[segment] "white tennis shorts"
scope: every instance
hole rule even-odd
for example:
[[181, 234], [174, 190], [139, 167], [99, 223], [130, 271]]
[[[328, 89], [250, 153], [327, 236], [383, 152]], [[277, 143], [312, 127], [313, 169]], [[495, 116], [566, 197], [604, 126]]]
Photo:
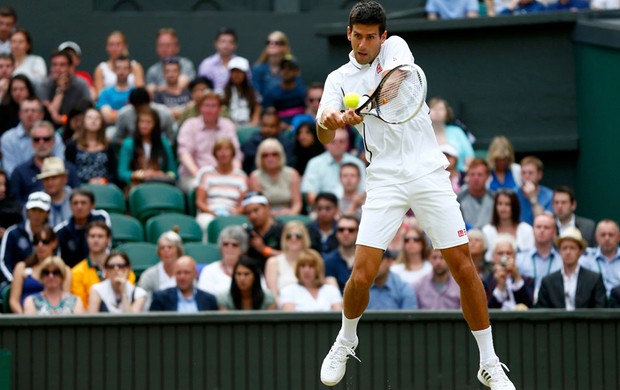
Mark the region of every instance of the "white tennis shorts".
[[435, 249], [445, 249], [468, 243], [466, 227], [456, 197], [449, 180], [449, 173], [442, 168], [436, 171], [407, 183], [373, 188], [368, 191], [366, 201], [362, 209], [362, 216], [356, 244], [382, 249], [386, 249], [401, 225], [404, 216], [410, 207], [413, 210], [420, 226], [430, 238]]

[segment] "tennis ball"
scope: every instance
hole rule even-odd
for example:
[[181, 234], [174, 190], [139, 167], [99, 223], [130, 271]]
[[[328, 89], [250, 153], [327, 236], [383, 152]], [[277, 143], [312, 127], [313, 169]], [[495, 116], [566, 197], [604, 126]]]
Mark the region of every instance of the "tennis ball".
[[351, 108], [355, 108], [359, 105], [360, 99], [360, 95], [356, 93], [347, 93], [344, 97], [344, 103], [346, 107]]

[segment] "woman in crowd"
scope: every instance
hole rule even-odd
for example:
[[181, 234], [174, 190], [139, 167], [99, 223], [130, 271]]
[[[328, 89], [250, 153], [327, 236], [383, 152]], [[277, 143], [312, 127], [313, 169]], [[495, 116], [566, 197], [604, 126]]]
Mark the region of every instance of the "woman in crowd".
[[84, 309], [81, 300], [74, 295], [69, 293], [63, 286], [70, 275], [70, 272], [62, 259], [56, 256], [51, 256], [43, 260], [37, 275], [38, 279], [42, 282], [43, 286], [42, 291], [29, 296], [24, 302], [24, 314], [33, 315], [45, 315], [76, 314], [83, 313]]
[[259, 124], [261, 107], [259, 97], [248, 78], [248, 73], [250, 69], [248, 61], [245, 58], [239, 57], [232, 58], [227, 66], [230, 71], [230, 77], [228, 82], [224, 88], [223, 104], [228, 108], [228, 112], [232, 121], [239, 127], [246, 126], [258, 126]]
[[[58, 243], [56, 234], [50, 226], [46, 225], [33, 235], [34, 252], [24, 261], [17, 263], [13, 271], [13, 280], [11, 284], [11, 293], [9, 299], [10, 308], [13, 313], [23, 313], [23, 305], [26, 298], [31, 295], [43, 291], [44, 287], [42, 280], [39, 276], [43, 265], [43, 261], [54, 254], [57, 248]], [[66, 276], [62, 287], [64, 291], [70, 291], [71, 283], [71, 268], [63, 264]]]
[[128, 279], [131, 269], [131, 264], [128, 256], [123, 252], [112, 252], [105, 260], [104, 267], [106, 276], [105, 280], [92, 286], [89, 297], [88, 310], [91, 313], [103, 312], [116, 313], [138, 313], [143, 311], [147, 297], [146, 291], [139, 287], [134, 287]]
[[261, 281], [261, 277], [260, 270], [255, 261], [246, 256], [242, 256], [234, 266], [233, 273], [229, 290], [217, 297], [220, 310], [272, 310], [276, 308], [275, 300], [273, 294], [269, 291], [262, 288]]
[[138, 285], [148, 293], [149, 297], [155, 292], [176, 286], [176, 280], [173, 269], [176, 260], [185, 254], [182, 239], [179, 234], [171, 230], [161, 234], [157, 242], [157, 254], [160, 262], [148, 268], [141, 274]]
[[199, 275], [198, 286], [201, 290], [206, 291], [217, 296], [229, 290], [230, 288], [235, 266], [239, 260], [248, 250], [248, 235], [243, 227], [238, 225], [225, 227], [221, 232], [218, 238], [218, 246], [223, 259], [212, 263], [204, 267]]
[[143, 182], [152, 181], [172, 182], [176, 179], [177, 165], [168, 139], [162, 136], [159, 116], [156, 111], [148, 106], [137, 113], [136, 124], [136, 130], [132, 136], [123, 141], [119, 155], [118, 172], [119, 182], [126, 184], [138, 184]]
[[92, 101], [85, 99], [80, 99], [73, 104], [67, 116], [67, 119], [62, 129], [62, 138], [64, 143], [67, 144], [72, 140], [77, 140], [83, 129], [84, 119], [85, 114], [88, 109], [94, 108], [94, 105]]
[[470, 254], [475, 265], [482, 280], [486, 280], [493, 271], [493, 264], [485, 259], [485, 254], [488, 248], [488, 245], [484, 233], [479, 229], [469, 229], [468, 233]]
[[488, 186], [492, 191], [497, 191], [498, 189], [505, 188], [516, 191], [522, 186], [521, 175], [521, 170], [520, 165], [515, 163], [515, 156], [513, 147], [510, 141], [505, 136], [495, 136], [492, 140], [489, 146], [487, 160], [490, 170], [491, 175], [489, 179]]
[[422, 278], [432, 272], [432, 265], [427, 261], [430, 250], [429, 245], [420, 228], [411, 226], [405, 234], [403, 241], [403, 248], [397, 256], [395, 264], [391, 267], [391, 271], [399, 275], [402, 280], [410, 284], [414, 284]]
[[301, 253], [311, 247], [311, 241], [307, 230], [303, 223], [299, 221], [290, 221], [284, 227], [281, 238], [281, 243], [282, 253], [267, 259], [265, 267], [265, 278], [269, 289], [277, 299], [282, 289], [289, 285], [298, 283], [295, 273], [296, 264]]
[[65, 151], [65, 159], [76, 166], [77, 175], [82, 183], [97, 184], [105, 184], [115, 181], [116, 167], [116, 160], [113, 147], [108, 142], [105, 135], [105, 128], [102, 114], [97, 109], [91, 108], [85, 112], [83, 119], [82, 130], [77, 135], [77, 140], [71, 140], [67, 145]]
[[263, 193], [269, 201], [271, 211], [273, 216], [284, 215], [298, 215], [301, 211], [303, 202], [302, 202], [300, 185], [301, 181], [300, 176], [294, 168], [286, 166], [286, 157], [283, 146], [276, 138], [267, 138], [259, 144], [256, 156], [256, 167], [258, 168], [251, 173], [249, 181], [249, 190]]
[[439, 145], [449, 143], [457, 149], [458, 155], [457, 170], [462, 171], [466, 171], [466, 167], [474, 156], [473, 148], [463, 129], [457, 126], [449, 124], [454, 121], [454, 113], [447, 101], [441, 98], [431, 98], [428, 104], [430, 109], [430, 116], [432, 121], [432, 125]]
[[[0, 107], [0, 135], [11, 128], [17, 127], [20, 122], [19, 115], [20, 105], [25, 99], [29, 98], [36, 97], [34, 86], [28, 77], [22, 74], [11, 76], [8, 87], [8, 91], [3, 98]], [[44, 110], [45, 120], [51, 120], [51, 116], [45, 107]]]
[[[492, 246], [498, 234], [505, 233], [512, 235], [516, 239], [518, 251], [526, 250], [534, 247], [534, 236], [532, 226], [519, 220], [520, 214], [520, 204], [517, 196], [515, 192], [511, 190], [501, 189], [496, 194], [492, 218], [491, 222], [483, 227], [482, 230], [489, 245]], [[492, 258], [492, 253], [488, 249], [485, 257], [489, 262]]]
[[17, 28], [12, 34], [10, 40], [11, 52], [15, 62], [13, 75], [17, 75], [21, 74], [27, 76], [34, 85], [43, 81], [47, 75], [47, 69], [45, 61], [42, 57], [32, 54], [33, 46], [30, 33], [25, 28]]
[[318, 139], [316, 133], [316, 125], [312, 122], [302, 122], [294, 132], [295, 136], [295, 142], [293, 148], [293, 155], [295, 159], [293, 166], [302, 177], [304, 174], [308, 161], [326, 151], [322, 143]]
[[289, 44], [288, 38], [282, 31], [274, 31], [269, 34], [265, 43], [265, 47], [255, 64], [252, 70], [252, 79], [255, 88], [261, 96], [264, 96], [265, 92], [280, 83], [280, 63], [284, 56], [288, 54], [292, 54]]
[[[127, 40], [124, 34], [119, 31], [113, 31], [108, 36], [106, 42], [106, 51], [108, 54], [109, 60], [99, 63], [94, 71], [94, 86], [98, 95], [104, 88], [115, 86], [116, 82], [116, 74], [114, 71], [114, 63], [115, 59], [122, 55], [129, 55]], [[127, 81], [131, 87], [144, 87], [144, 71], [142, 65], [133, 59], [131, 62], [131, 72]]]
[[9, 187], [9, 178], [6, 172], [0, 168], [0, 239], [2, 238], [6, 229], [7, 228], [22, 221], [22, 210], [19, 204], [11, 195]]
[[342, 309], [343, 305], [342, 297], [339, 289], [333, 285], [325, 283], [325, 274], [323, 261], [319, 253], [312, 249], [302, 251], [299, 257], [295, 269], [295, 275], [298, 279], [298, 283], [289, 285], [281, 290], [279, 304], [282, 310], [287, 311], [299, 311], [303, 312], [316, 311], [338, 311]]

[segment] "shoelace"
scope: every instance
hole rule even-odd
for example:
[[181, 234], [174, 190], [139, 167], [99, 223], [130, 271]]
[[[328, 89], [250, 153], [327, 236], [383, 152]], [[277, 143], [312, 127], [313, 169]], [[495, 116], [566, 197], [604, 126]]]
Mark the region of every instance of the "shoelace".
[[491, 377], [491, 381], [498, 383], [511, 383], [505, 373], [504, 368], [507, 372], [511, 372], [506, 365], [502, 362], [498, 362], [498, 363], [491, 366], [484, 366], [484, 370], [488, 372]]
[[337, 362], [341, 363], [347, 359], [347, 355], [351, 356], [360, 362], [362, 361], [356, 356], [354, 349], [341, 343], [338, 347], [331, 347], [336, 348], [333, 354], [333, 358], [330, 363], [330, 368], [335, 368]]

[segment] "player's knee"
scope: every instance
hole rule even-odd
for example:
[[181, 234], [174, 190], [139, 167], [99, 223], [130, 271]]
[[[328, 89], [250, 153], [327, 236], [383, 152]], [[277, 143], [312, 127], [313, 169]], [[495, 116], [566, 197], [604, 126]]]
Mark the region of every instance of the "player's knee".
[[374, 282], [374, 275], [371, 275], [366, 272], [355, 272], [351, 274], [350, 283], [357, 289], [365, 289], [369, 290]]

